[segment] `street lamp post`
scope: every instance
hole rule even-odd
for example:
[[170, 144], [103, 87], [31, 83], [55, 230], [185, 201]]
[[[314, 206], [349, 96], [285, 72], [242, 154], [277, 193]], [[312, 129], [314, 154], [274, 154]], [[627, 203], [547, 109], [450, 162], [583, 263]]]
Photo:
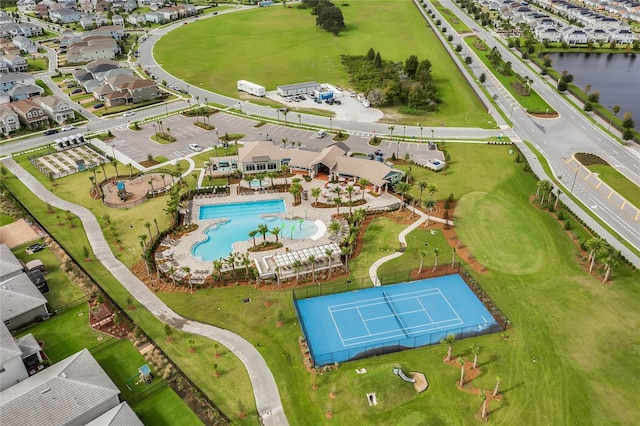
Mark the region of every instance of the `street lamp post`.
[[278, 123], [280, 122], [279, 113], [280, 115], [280, 110], [278, 109], [276, 110], [277, 114], [277, 119]]
[[581, 164], [578, 164], [577, 168], [576, 168], [574, 176], [571, 187], [570, 193], [573, 194], [574, 187], [577, 177], [578, 172], [581, 166]]
[[152, 123], [154, 130], [154, 135], [157, 140], [157, 127], [155, 123], [153, 125]]
[[423, 132], [423, 128], [418, 122], [418, 124], [420, 131], [420, 142], [422, 142]]
[[403, 139], [406, 138], [406, 126], [407, 125], [403, 126]]
[[515, 101], [511, 103], [511, 104], [510, 112], [509, 117], [510, 122], [512, 118], [512, 115], [514, 107]]
[[333, 118], [329, 117], [330, 125], [330, 131], [332, 131], [332, 119]]
[[432, 138], [431, 139], [432, 144], [434, 141], [434, 131], [435, 130], [431, 129]]

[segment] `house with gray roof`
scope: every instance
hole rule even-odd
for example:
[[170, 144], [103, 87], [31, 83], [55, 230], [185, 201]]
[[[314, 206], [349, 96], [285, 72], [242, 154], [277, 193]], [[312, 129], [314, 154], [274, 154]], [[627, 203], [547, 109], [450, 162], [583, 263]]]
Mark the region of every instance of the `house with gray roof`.
[[11, 53], [7, 53], [1, 58], [7, 65], [9, 69], [13, 72], [26, 72], [28, 67], [27, 61], [22, 57], [17, 54]]
[[57, 9], [49, 9], [49, 16], [52, 21], [56, 23], [63, 24], [77, 22], [81, 19], [82, 13], [74, 9], [61, 8]]
[[86, 426], [145, 426], [128, 404], [127, 402], [123, 402], [95, 419], [87, 424]]
[[11, 88], [6, 91], [9, 95], [12, 101], [27, 99], [33, 97], [42, 95], [44, 93], [44, 89], [37, 85], [26, 85], [18, 83]]
[[43, 424], [58, 425], [85, 425], [121, 404], [118, 397], [120, 391], [86, 348], [79, 352], [0, 392], [0, 424], [7, 426], [39, 425]]
[[74, 117], [74, 112], [71, 108], [68, 102], [54, 95], [46, 96], [36, 98], [33, 100], [42, 107], [48, 117], [59, 124], [63, 123], [68, 120], [72, 120]]
[[4, 324], [0, 323], [0, 392], [15, 384], [28, 378], [28, 373], [22, 361], [22, 351], [9, 330]]
[[24, 327], [32, 323], [49, 317], [49, 312], [47, 308], [47, 300], [40, 292], [26, 274], [23, 273], [19, 275], [6, 280], [0, 283], [0, 320], [11, 330], [16, 330]]
[[0, 132], [5, 136], [16, 130], [20, 129], [20, 123], [18, 115], [8, 105], [0, 105]]
[[20, 51], [25, 52], [30, 54], [37, 53], [38, 49], [36, 45], [30, 40], [26, 37], [20, 35], [13, 37], [12, 42]]
[[24, 267], [22, 263], [13, 253], [10, 249], [6, 244], [0, 244], [0, 258], [2, 261], [0, 264], [0, 282], [4, 281], [17, 276], [24, 272]]

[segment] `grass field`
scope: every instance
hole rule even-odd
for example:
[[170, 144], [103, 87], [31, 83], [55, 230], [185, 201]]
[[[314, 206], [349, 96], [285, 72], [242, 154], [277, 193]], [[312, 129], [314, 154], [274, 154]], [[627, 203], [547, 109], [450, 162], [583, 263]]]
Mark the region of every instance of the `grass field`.
[[473, 92], [463, 81], [457, 68], [412, 2], [400, 2], [388, 0], [352, 1], [349, 7], [342, 7], [347, 29], [337, 38], [315, 26], [315, 18], [308, 10], [290, 9], [281, 7], [261, 8], [200, 21], [181, 27], [159, 41], [154, 51], [157, 61], [170, 72], [183, 78], [190, 84], [231, 96], [237, 96], [236, 83], [238, 79], [246, 79], [265, 86], [269, 90], [275, 90], [277, 85], [314, 80], [349, 87], [348, 77], [340, 62], [340, 55], [364, 55], [370, 47], [379, 51], [383, 59], [401, 62], [414, 53], [420, 59], [428, 59], [432, 62], [433, 74], [443, 106], [439, 112], [431, 115], [403, 117], [392, 116], [399, 123], [414, 124], [417, 120], [427, 126], [438, 125], [446, 119], [446, 126], [495, 127], [494, 121], [488, 122], [486, 111]]
[[[528, 203], [528, 195], [535, 192], [535, 180], [523, 172], [506, 147], [446, 144], [455, 162], [445, 174], [432, 174], [442, 191], [438, 198], [445, 198], [450, 191], [462, 195], [456, 212], [457, 230], [462, 240], [489, 271], [475, 277], [513, 324], [506, 339], [493, 335], [458, 342], [453, 353], [471, 358], [469, 346], [476, 343], [482, 347], [480, 358], [482, 373], [475, 383], [480, 387], [493, 388], [497, 374], [502, 373], [505, 401], [491, 404], [491, 421], [497, 424], [630, 424], [640, 422], [633, 389], [639, 385], [640, 369], [632, 359], [640, 346], [638, 335], [640, 324], [634, 308], [640, 298], [639, 277], [623, 265], [617, 269], [612, 284], [604, 286], [584, 273], [575, 258], [576, 248], [560, 225], [547, 213], [536, 210]], [[215, 324], [229, 328], [255, 342], [262, 342], [260, 349], [276, 377], [289, 421], [294, 425], [312, 418], [317, 424], [342, 423], [356, 417], [369, 424], [415, 424], [423, 421], [425, 412], [434, 423], [470, 424], [481, 402], [476, 397], [456, 391], [454, 384], [460, 370], [440, 363], [446, 349], [441, 346], [425, 348], [343, 364], [338, 371], [314, 378], [303, 369], [296, 339], [300, 333], [287, 292], [265, 292], [244, 288], [199, 290], [197, 299], [181, 294], [160, 295], [173, 308], [185, 315], [207, 322], [210, 306], [222, 306], [224, 313], [214, 319]], [[433, 247], [441, 248], [440, 264], [450, 259], [451, 252], [439, 231], [417, 230], [408, 235], [408, 248], [402, 256], [383, 265], [378, 273], [386, 274], [417, 267], [424, 241], [430, 242], [426, 263], [433, 264]], [[395, 247], [398, 227], [383, 219], [374, 222], [365, 236], [365, 260], [356, 258], [350, 264], [356, 275], [365, 272], [372, 261]], [[420, 396], [403, 388], [405, 384], [390, 373], [396, 363], [408, 370], [426, 372], [430, 385], [428, 392]], [[334, 419], [326, 420], [324, 414], [328, 394], [334, 388], [338, 397], [331, 401]], [[381, 403], [374, 411], [366, 405], [364, 394], [375, 390]], [[286, 318], [284, 327], [276, 328], [274, 323], [281, 310]], [[238, 300], [251, 296], [253, 306], [241, 305]], [[365, 367], [371, 374], [359, 376], [353, 370]], [[457, 181], [464, 177], [480, 176], [463, 185]], [[462, 160], [466, 154], [476, 159], [470, 163]], [[320, 386], [317, 391], [310, 390], [314, 381]], [[267, 301], [273, 304], [269, 309], [263, 305]]]
[[0, 213], [0, 226], [2, 226], [10, 224], [16, 221], [14, 218], [5, 214]]

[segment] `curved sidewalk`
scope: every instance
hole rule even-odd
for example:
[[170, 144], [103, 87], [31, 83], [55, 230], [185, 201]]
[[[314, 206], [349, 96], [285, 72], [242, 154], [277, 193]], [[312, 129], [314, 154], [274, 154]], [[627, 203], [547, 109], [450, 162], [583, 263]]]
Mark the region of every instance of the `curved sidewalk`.
[[[381, 286], [377, 273], [377, 269], [384, 263], [400, 256], [405, 252], [403, 251], [397, 251], [389, 255], [379, 259], [372, 264], [369, 270], [369, 276], [374, 286]], [[414, 214], [420, 215], [419, 219], [406, 228], [399, 234], [398, 239], [402, 247], [406, 247], [406, 236], [415, 229], [420, 226], [426, 221], [428, 216], [423, 212], [416, 209]], [[429, 217], [430, 221], [444, 223], [447, 222], [443, 219], [435, 217]], [[448, 221], [449, 225], [453, 225], [453, 221]]]
[[3, 162], [7, 168], [41, 200], [57, 208], [70, 211], [80, 218], [96, 258], [127, 290], [159, 320], [180, 330], [212, 339], [224, 345], [240, 359], [247, 370], [253, 389], [258, 413], [264, 425], [280, 426], [288, 424], [280, 399], [278, 389], [274, 378], [265, 361], [252, 344], [233, 332], [206, 324], [185, 319], [173, 311], [152, 292], [126, 267], [114, 256], [95, 217], [88, 209], [61, 199], [51, 192], [12, 159], [8, 159]]

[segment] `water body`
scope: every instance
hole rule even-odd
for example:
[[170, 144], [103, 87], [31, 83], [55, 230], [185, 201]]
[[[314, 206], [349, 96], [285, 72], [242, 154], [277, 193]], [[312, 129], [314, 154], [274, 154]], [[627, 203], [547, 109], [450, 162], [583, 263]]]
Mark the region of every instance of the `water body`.
[[622, 117], [625, 112], [631, 112], [636, 124], [635, 128], [640, 131], [640, 58], [631, 55], [619, 54], [593, 53], [589, 54], [581, 53], [551, 53], [547, 55], [552, 59], [552, 67], [559, 71], [566, 70], [574, 76], [574, 84], [584, 90], [586, 85], [591, 85], [591, 92], [596, 91], [600, 92], [600, 104], [610, 109], [614, 105], [618, 105], [622, 108], [617, 116]]

